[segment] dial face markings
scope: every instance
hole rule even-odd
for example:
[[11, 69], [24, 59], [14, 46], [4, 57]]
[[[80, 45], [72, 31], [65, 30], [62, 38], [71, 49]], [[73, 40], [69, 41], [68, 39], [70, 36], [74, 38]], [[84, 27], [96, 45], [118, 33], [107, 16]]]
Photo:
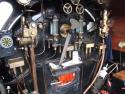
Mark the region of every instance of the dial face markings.
[[66, 3], [63, 7], [63, 11], [67, 14], [70, 14], [72, 11], [72, 7], [70, 3]]
[[13, 41], [11, 37], [9, 36], [3, 36], [0, 40], [0, 45], [4, 48], [8, 48], [12, 47], [13, 43]]

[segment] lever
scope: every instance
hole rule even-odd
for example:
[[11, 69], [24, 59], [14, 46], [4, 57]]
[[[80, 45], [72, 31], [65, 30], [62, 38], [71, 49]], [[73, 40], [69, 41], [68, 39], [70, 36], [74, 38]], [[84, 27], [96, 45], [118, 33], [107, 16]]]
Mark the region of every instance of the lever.
[[65, 43], [62, 54], [60, 60], [59, 64], [62, 64], [65, 57], [68, 45], [70, 41], [71, 35], [72, 34], [68, 33]]

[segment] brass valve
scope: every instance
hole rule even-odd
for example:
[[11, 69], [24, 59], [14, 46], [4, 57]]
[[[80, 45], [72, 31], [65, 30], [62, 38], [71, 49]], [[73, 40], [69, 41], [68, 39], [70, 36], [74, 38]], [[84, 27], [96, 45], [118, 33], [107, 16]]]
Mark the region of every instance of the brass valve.
[[23, 26], [22, 33], [22, 37], [18, 38], [17, 40], [18, 40], [20, 45], [26, 45], [32, 43], [34, 43], [38, 33], [37, 26], [38, 25], [34, 22], [31, 22], [28, 27], [25, 25]]

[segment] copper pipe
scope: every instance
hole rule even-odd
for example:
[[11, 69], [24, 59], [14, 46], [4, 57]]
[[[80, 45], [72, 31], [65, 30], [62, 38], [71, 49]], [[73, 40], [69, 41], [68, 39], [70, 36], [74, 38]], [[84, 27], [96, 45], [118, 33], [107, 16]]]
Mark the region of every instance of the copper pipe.
[[92, 87], [96, 80], [98, 76], [98, 75], [100, 72], [104, 62], [105, 52], [105, 44], [102, 51], [102, 56], [100, 60], [100, 64], [99, 62], [100, 66], [94, 78], [90, 84], [85, 90], [83, 93], [84, 94], [86, 94], [91, 87]]
[[31, 63], [31, 67], [32, 77], [34, 89], [35, 92], [38, 93], [38, 89], [37, 76], [36, 68], [35, 59], [34, 47], [33, 44], [31, 48], [30, 46], [30, 53]]

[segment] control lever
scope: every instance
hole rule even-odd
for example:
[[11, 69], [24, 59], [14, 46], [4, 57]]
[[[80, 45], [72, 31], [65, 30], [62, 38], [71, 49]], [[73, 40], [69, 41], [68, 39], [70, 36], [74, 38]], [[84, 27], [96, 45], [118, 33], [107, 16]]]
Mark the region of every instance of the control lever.
[[49, 67], [50, 66], [52, 70], [56, 70], [61, 69], [61, 68], [62, 65], [63, 69], [64, 68], [72, 66], [78, 65], [82, 63], [81, 59], [78, 53], [78, 51], [73, 51], [72, 60], [62, 63], [61, 64], [61, 66], [60, 65], [55, 64], [53, 63], [49, 63]]
[[68, 45], [70, 41], [71, 35], [72, 34], [68, 33], [64, 46], [62, 54], [60, 60], [59, 64], [61, 65], [63, 63], [66, 53]]

